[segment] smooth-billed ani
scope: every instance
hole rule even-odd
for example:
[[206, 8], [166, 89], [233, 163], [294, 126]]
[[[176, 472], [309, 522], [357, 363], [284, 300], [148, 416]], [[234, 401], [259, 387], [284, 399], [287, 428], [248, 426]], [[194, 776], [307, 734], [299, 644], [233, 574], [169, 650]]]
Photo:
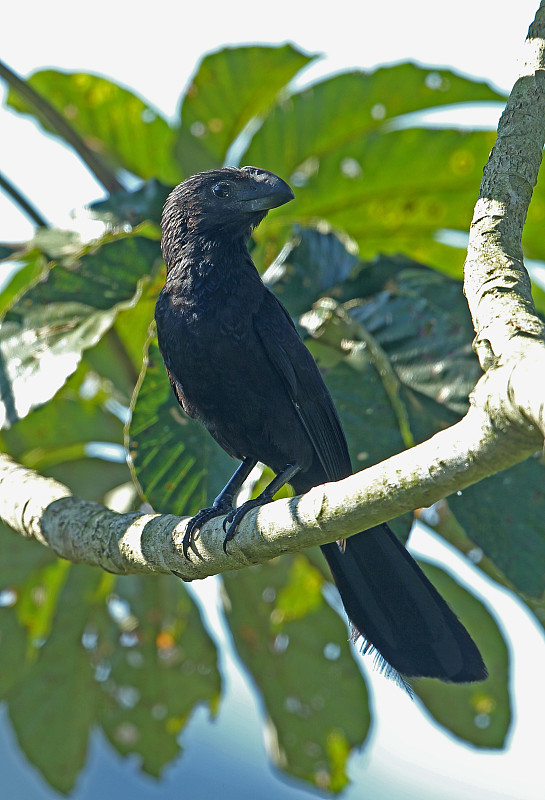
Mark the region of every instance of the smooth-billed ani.
[[[299, 495], [324, 482], [342, 479], [352, 472], [345, 436], [331, 398], [313, 358], [299, 336], [286, 310], [261, 280], [246, 246], [250, 233], [270, 210], [294, 198], [290, 187], [275, 174], [253, 167], [215, 169], [191, 176], [172, 191], [164, 206], [162, 247], [168, 275], [156, 307], [158, 341], [174, 393], [186, 414], [201, 421], [223, 449], [242, 463], [211, 509], [204, 509], [189, 522], [183, 547], [187, 556], [197, 530], [210, 518], [227, 514], [227, 543], [247, 509], [269, 501], [282, 484], [289, 482]], [[382, 525], [322, 547], [349, 618], [366, 651], [376, 651], [380, 667], [391, 677], [429, 676], [452, 682], [468, 682], [486, 678], [486, 669], [479, 652], [469, 634], [387, 525]], [[277, 475], [264, 494], [235, 510], [232, 502], [256, 462], [267, 464]]]

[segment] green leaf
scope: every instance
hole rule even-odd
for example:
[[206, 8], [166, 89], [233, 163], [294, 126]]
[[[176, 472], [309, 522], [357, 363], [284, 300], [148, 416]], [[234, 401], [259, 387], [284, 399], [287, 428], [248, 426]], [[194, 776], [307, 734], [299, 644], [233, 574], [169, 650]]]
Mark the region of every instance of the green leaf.
[[[275, 764], [292, 775], [332, 792], [338, 792], [347, 784], [346, 766], [350, 752], [361, 745], [368, 734], [370, 719], [365, 683], [352, 657], [345, 626], [323, 599], [320, 590], [323, 578], [303, 555], [279, 558], [265, 565], [224, 575], [228, 619], [237, 650], [263, 698], [268, 716], [269, 753]], [[302, 587], [309, 593], [301, 598], [299, 591]]]
[[[27, 82], [57, 109], [80, 135], [89, 147], [108, 159], [114, 166], [123, 168], [144, 179], [157, 178], [168, 184], [178, 183], [180, 173], [172, 154], [176, 133], [151, 105], [132, 92], [102, 77], [85, 73], [66, 73], [53, 70], [44, 70], [34, 73]], [[20, 112], [37, 118], [41, 125], [45, 124], [31, 107], [11, 89], [8, 96], [8, 104]], [[51, 131], [50, 125], [45, 125], [45, 129]]]
[[[362, 467], [387, 457], [444, 426], [445, 421], [452, 422], [467, 408], [467, 393], [472, 389], [480, 371], [470, 346], [471, 338], [467, 310], [462, 307], [461, 286], [428, 270], [411, 272], [400, 272], [395, 283], [390, 279], [390, 289], [365, 300], [354, 299], [341, 305], [329, 298], [319, 301], [312, 311], [302, 317], [301, 322], [313, 339], [306, 342], [324, 372], [324, 376], [339, 410], [355, 460]], [[435, 292], [442, 290], [450, 307], [435, 301]]]
[[[148, 284], [143, 287], [142, 294], [135, 306], [121, 310], [116, 319], [114, 330], [123, 347], [125, 357], [130, 357], [135, 372], [139, 377], [147, 352], [147, 347], [154, 316], [155, 304], [159, 293], [164, 283], [164, 271], [160, 271]], [[136, 382], [133, 381], [131, 396]]]
[[[105, 493], [120, 484], [132, 480], [124, 458], [122, 463], [112, 463], [90, 455], [89, 444], [99, 442], [123, 446], [124, 440], [123, 424], [118, 414], [128, 413], [128, 406], [142, 363], [143, 349], [148, 337], [148, 329], [158, 288], [157, 284], [145, 285], [142, 296], [136, 305], [119, 311], [115, 324], [116, 334], [107, 333], [96, 346], [86, 351], [76, 371], [58, 392], [54, 402], [44, 404], [3, 432], [2, 444], [16, 459], [48, 476], [52, 476], [69, 486], [74, 493], [86, 499], [101, 499]], [[101, 450], [92, 450], [99, 457]]]
[[88, 361], [84, 360], [58, 393], [55, 402], [45, 404], [3, 433], [3, 442], [13, 456], [27, 465], [40, 470], [49, 465], [58, 461], [53, 454], [58, 450], [63, 450], [97, 440], [123, 443], [123, 426], [119, 419], [107, 410], [109, 401], [112, 396], [111, 386], [89, 367]]
[[[0, 696], [3, 700], [8, 693], [21, 679], [25, 675], [28, 665], [26, 661], [27, 645], [27, 638], [24, 630], [18, 622], [13, 609], [2, 607], [0, 611]], [[4, 592], [12, 592], [11, 586], [0, 590]], [[9, 599], [10, 595], [3, 595]], [[13, 594], [14, 600], [17, 595]]]
[[113, 193], [106, 199], [91, 204], [90, 209], [93, 215], [111, 225], [118, 225], [127, 221], [132, 227], [148, 219], [159, 226], [161, 219], [162, 209], [171, 187], [155, 179], [151, 179], [134, 191], [126, 191]]
[[486, 132], [463, 132], [455, 130], [411, 128], [396, 131], [392, 117], [453, 102], [501, 99], [491, 88], [440, 72], [438, 84], [453, 87], [444, 92], [429, 87], [429, 71], [408, 64], [368, 73], [347, 73], [327, 80], [287, 99], [275, 107], [255, 134], [241, 160], [253, 164], [265, 166], [294, 184], [296, 200], [276, 212], [257, 232], [258, 238], [296, 218], [305, 225], [322, 219], [343, 230], [359, 244], [361, 258], [372, 258], [379, 252], [393, 254], [401, 252], [461, 276], [464, 252], [437, 242], [438, 231], [443, 229], [466, 230], [469, 224], [483, 165], [493, 142], [493, 134]]
[[440, 403], [461, 416], [467, 410], [469, 393], [474, 387], [481, 374], [480, 367], [472, 349], [473, 327], [461, 283], [419, 265], [399, 271], [394, 282], [390, 281], [388, 290], [378, 294], [372, 299], [360, 304], [355, 301], [350, 305], [349, 316], [363, 325], [377, 340], [388, 356], [401, 383]]
[[15, 246], [11, 245], [0, 243], [0, 261], [6, 260], [14, 255]]
[[[104, 494], [119, 485], [130, 481], [131, 477], [124, 455], [124, 422], [118, 417], [128, 413], [129, 399], [133, 386], [127, 374], [128, 355], [109, 345], [109, 334], [94, 349], [87, 350], [75, 373], [69, 377], [52, 402], [44, 404], [3, 432], [0, 445], [22, 463], [37, 470], [43, 475], [55, 478], [68, 486], [74, 494], [88, 500], [101, 500]], [[110, 447], [108, 452], [96, 444], [101, 443]]]
[[133, 576], [117, 578], [93, 568], [74, 566], [53, 556], [48, 549], [1, 530], [0, 535], [0, 588], [4, 605], [0, 607], [0, 697], [8, 703], [10, 715], [23, 751], [51, 785], [61, 792], [69, 792], [85, 762], [88, 733], [99, 723], [117, 751], [124, 755], [138, 754], [143, 770], [155, 776], [180, 753], [179, 734], [197, 707], [204, 703], [214, 713], [220, 700], [221, 683], [215, 646], [205, 630], [197, 608], [181, 582], [172, 577]]
[[9, 260], [3, 262], [2, 267], [8, 269], [18, 266], [2, 290], [0, 296], [0, 319], [5, 313], [15, 300], [17, 296], [27, 289], [39, 279], [45, 268], [46, 264], [46, 260], [41, 252], [34, 248], [14, 256]]
[[57, 562], [57, 556], [48, 548], [33, 540], [27, 539], [16, 533], [0, 522], [0, 592], [6, 588], [18, 589], [17, 596], [19, 595], [19, 587], [27, 580], [32, 572], [41, 570], [46, 566]]
[[321, 591], [324, 580], [322, 575], [310, 565], [309, 561], [303, 556], [295, 556], [290, 566], [287, 582], [278, 592], [275, 605], [275, 613], [281, 620], [280, 629], [284, 623], [303, 618], [308, 614], [323, 606], [323, 599]]
[[541, 595], [545, 588], [545, 535], [543, 523], [543, 510], [545, 506], [545, 468], [537, 459], [529, 459], [507, 470], [487, 478], [457, 494], [449, 497], [449, 506], [469, 537], [494, 563], [514, 585], [518, 590], [534, 597]]
[[127, 435], [127, 448], [130, 453], [133, 474], [144, 496], [152, 506], [163, 513], [171, 513], [192, 515], [211, 502], [223, 487], [234, 470], [236, 463], [225, 454], [202, 425], [186, 416], [178, 404], [171, 390], [156, 340], [154, 337], [149, 344], [147, 360], [132, 402], [132, 416]]
[[291, 236], [263, 276], [263, 280], [274, 292], [292, 315], [300, 314], [308, 310], [319, 297], [343, 283], [356, 268], [360, 262], [354, 252], [354, 245], [348, 239], [342, 240], [332, 232], [319, 232], [313, 228], [303, 228], [295, 226]]
[[31, 241], [32, 247], [37, 249], [50, 260], [58, 260], [67, 263], [82, 250], [82, 244], [80, 235], [75, 231], [49, 227], [43, 227], [36, 230]]
[[[493, 136], [486, 132], [464, 132], [449, 130], [406, 129], [398, 131], [378, 132], [333, 151], [320, 159], [318, 170], [310, 176], [306, 184], [295, 190], [296, 198], [292, 204], [277, 211], [275, 226], [295, 215], [303, 225], [323, 218], [356, 240], [361, 258], [373, 258], [377, 253], [394, 254], [400, 252], [421, 262], [433, 263], [443, 270], [461, 276], [464, 252], [437, 242], [438, 232], [444, 229], [463, 230], [469, 228], [476, 191], [482, 171], [482, 166], [493, 143]], [[357, 171], [352, 178], [343, 173], [345, 164], [352, 164]]]
[[[18, 603], [33, 574], [47, 567], [58, 563], [56, 556], [47, 548], [12, 532], [9, 528], [0, 523], [0, 595], [2, 599], [0, 606], [0, 698], [5, 700], [12, 687], [25, 680], [30, 664], [28, 656], [28, 633], [19, 618]], [[34, 597], [44, 599], [43, 594], [39, 592]]]
[[[346, 361], [342, 361], [333, 368], [326, 368], [323, 376], [340, 416], [347, 439], [354, 469], [359, 470], [383, 460], [391, 455], [404, 449], [404, 445], [394, 412], [379, 375], [371, 362], [367, 361], [355, 367]], [[319, 366], [323, 364], [323, 350], [308, 340], [308, 345], [316, 359]]]
[[218, 705], [222, 681], [218, 672], [216, 648], [205, 629], [196, 606], [181, 583], [170, 577], [131, 576], [117, 580], [113, 599], [117, 605], [126, 604], [125, 610], [113, 621], [102, 618], [95, 621], [97, 637], [94, 653], [98, 666], [105, 656], [111, 669], [107, 681], [102, 683], [103, 691], [98, 717], [110, 742], [122, 755], [137, 754], [143, 771], [155, 777], [180, 754], [180, 732], [197, 707], [204, 704], [214, 713]]
[[532, 194], [532, 200], [529, 207], [527, 217], [524, 225], [522, 241], [525, 254], [527, 257], [544, 261], [545, 259], [545, 248], [542, 234], [545, 217], [545, 181], [541, 173]]
[[459, 738], [477, 747], [498, 749], [504, 746], [511, 722], [511, 714], [509, 688], [509, 661], [507, 647], [497, 624], [481, 602], [438, 567], [421, 563], [422, 568], [441, 594], [452, 606], [480, 648], [490, 675], [485, 682], [455, 686], [428, 679], [412, 679], [411, 684], [422, 701], [437, 722], [446, 728]]
[[[392, 120], [407, 114], [457, 103], [505, 101], [505, 96], [494, 91], [486, 84], [469, 80], [447, 70], [431, 70], [408, 63], [380, 68], [372, 72], [352, 71], [328, 78], [282, 100], [269, 114], [242, 158], [252, 164], [260, 164], [287, 176], [298, 170], [298, 183], [304, 182], [320, 170], [323, 158], [342, 152], [356, 141], [372, 142], [376, 131], [383, 133], [392, 129]], [[356, 165], [345, 165], [345, 176], [349, 181]], [[376, 170], [388, 169], [387, 163], [377, 162]]]
[[[292, 313], [300, 313], [316, 303], [314, 310], [301, 318], [302, 325], [312, 336], [346, 351], [346, 340], [366, 342], [361, 329], [350, 329], [348, 318], [359, 324], [376, 339], [390, 360], [401, 383], [443, 404], [460, 415], [467, 409], [467, 397], [481, 374], [471, 347], [473, 327], [460, 281], [450, 279], [418, 263], [405, 258], [378, 258], [372, 263], [361, 262], [354, 255], [349, 242], [344, 242], [331, 232], [324, 233], [312, 228], [297, 229], [263, 277]], [[343, 298], [347, 323], [334, 313], [335, 303], [317, 301], [322, 295]], [[370, 359], [356, 359], [352, 353], [349, 363], [363, 367]]]
[[[545, 262], [545, 247], [543, 241], [543, 227], [545, 219], [545, 181], [541, 173], [532, 194], [532, 198], [523, 230], [522, 241], [525, 258], [530, 258]], [[532, 296], [537, 309], [543, 316], [545, 312], [545, 292], [543, 286], [543, 280], [539, 281], [534, 280], [532, 287]]]
[[222, 166], [229, 148], [250, 121], [265, 114], [289, 82], [312, 58], [288, 44], [277, 47], [252, 46], [248, 47], [226, 48], [206, 56], [202, 61], [185, 95], [181, 108], [182, 127], [179, 132], [175, 150], [181, 168], [186, 176], [199, 171]]
[[37, 283], [17, 300], [6, 315], [0, 337], [0, 385], [3, 404], [3, 424], [8, 426], [26, 415], [30, 409], [50, 399], [76, 369], [84, 349], [94, 346], [112, 325], [119, 310], [136, 302], [140, 292], [140, 282], [153, 272], [159, 253], [157, 243], [141, 237], [121, 237], [89, 252], [84, 252], [78, 260], [56, 265], [49, 271], [47, 278]]
[[58, 603], [55, 624], [50, 636], [39, 652], [39, 656], [22, 681], [11, 690], [9, 698], [9, 714], [20, 745], [30, 762], [36, 766], [51, 786], [64, 794], [71, 791], [85, 762], [89, 735], [94, 719], [99, 687], [94, 678], [82, 640], [88, 613], [86, 604], [82, 602], [84, 591], [92, 592], [100, 577], [100, 571], [79, 567], [73, 568]]
[[78, 459], [67, 460], [43, 470], [43, 474], [53, 478], [68, 486], [75, 495], [84, 499], [103, 501], [105, 495], [116, 488], [131, 481], [130, 470], [125, 462], [112, 462], [98, 458], [91, 458], [86, 456]]
[[20, 622], [27, 630], [30, 644], [35, 647], [48, 638], [53, 624], [53, 617], [57, 613], [59, 597], [69, 574], [70, 565], [68, 561], [57, 559], [56, 561], [30, 573], [20, 587], [17, 605], [17, 615]]

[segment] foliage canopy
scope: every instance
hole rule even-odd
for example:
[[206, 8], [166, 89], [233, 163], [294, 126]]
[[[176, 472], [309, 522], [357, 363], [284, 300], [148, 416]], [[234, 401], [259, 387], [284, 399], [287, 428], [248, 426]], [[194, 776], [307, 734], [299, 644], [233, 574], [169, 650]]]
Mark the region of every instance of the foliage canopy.
[[[114, 172], [139, 178], [139, 189], [118, 192], [93, 206], [93, 215], [105, 223], [103, 236], [86, 243], [72, 232], [44, 228], [15, 252], [5, 245], [1, 254], [19, 267], [0, 295], [3, 323], [0, 333], [1, 444], [18, 460], [64, 482], [88, 500], [109, 497], [132, 477], [121, 453], [125, 441], [140, 492], [157, 511], [191, 515], [214, 497], [234, 465], [200, 427], [183, 417], [170, 391], [150, 324], [162, 277], [158, 226], [162, 204], [171, 186], [193, 172], [222, 165], [249, 163], [272, 170], [292, 183], [297, 200], [271, 213], [255, 233], [254, 258], [298, 324], [321, 368], [342, 417], [355, 465], [361, 469], [426, 438], [462, 417], [480, 368], [471, 348], [472, 326], [459, 282], [464, 254], [448, 233], [466, 231], [493, 135], [489, 131], [423, 126], [420, 114], [449, 104], [502, 102], [504, 98], [488, 86], [443, 70], [430, 70], [408, 63], [369, 72], [347, 72], [302, 89], [293, 81], [312, 58], [289, 46], [228, 48], [204, 57], [181, 101], [181, 119], [173, 125], [136, 94], [99, 76], [41, 71], [27, 83], [54, 107]], [[177, 735], [199, 702], [216, 709], [222, 690], [215, 649], [189, 593], [172, 578], [118, 578], [56, 560], [49, 552], [5, 534], [0, 537], [0, 597], [11, 598], [0, 611], [0, 640], [10, 642], [9, 657], [0, 660], [0, 688], [19, 739], [29, 758], [58, 790], [69, 793], [84, 762], [90, 729], [99, 724], [119, 753], [138, 753], [144, 771], [156, 776], [178, 753]], [[276, 735], [277, 765], [302, 779], [337, 792], [346, 784], [346, 758], [367, 738], [370, 721], [365, 684], [347, 645], [345, 624], [324, 600], [321, 564], [311, 552], [224, 577], [229, 623], [238, 652], [261, 694]], [[532, 460], [452, 498], [440, 531], [463, 551], [483, 551], [480, 566], [538, 610], [545, 586], [545, 539], [539, 513], [545, 499], [543, 466]], [[510, 724], [507, 653], [501, 634], [483, 605], [436, 567], [432, 577], [482, 647], [491, 677], [480, 687], [446, 687], [420, 680], [414, 687], [431, 713], [457, 736], [480, 747], [502, 747]], [[527, 255], [545, 259], [541, 230], [545, 213], [545, 190], [538, 184], [525, 230]], [[8, 101], [14, 109], [43, 121], [32, 102], [11, 90]], [[516, 518], [505, 507], [506, 486], [517, 499]], [[407, 537], [411, 519], [394, 522], [397, 534]], [[70, 720], [51, 711], [69, 708]], [[486, 712], [487, 726], [474, 722]], [[69, 738], [70, 751], [56, 745]]]

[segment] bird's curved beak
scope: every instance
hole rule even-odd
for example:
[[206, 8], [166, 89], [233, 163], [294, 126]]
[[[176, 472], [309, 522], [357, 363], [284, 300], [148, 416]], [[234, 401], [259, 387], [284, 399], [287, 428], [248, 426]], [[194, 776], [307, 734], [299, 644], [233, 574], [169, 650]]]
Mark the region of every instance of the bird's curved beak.
[[241, 169], [249, 174], [251, 180], [240, 185], [237, 192], [237, 201], [246, 211], [266, 211], [280, 206], [294, 199], [294, 193], [288, 184], [273, 173], [263, 169], [246, 166]]

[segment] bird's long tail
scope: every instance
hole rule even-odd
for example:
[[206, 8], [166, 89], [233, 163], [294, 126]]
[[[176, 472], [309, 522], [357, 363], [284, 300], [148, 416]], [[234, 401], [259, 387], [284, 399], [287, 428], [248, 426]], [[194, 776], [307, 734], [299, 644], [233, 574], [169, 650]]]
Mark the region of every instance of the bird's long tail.
[[418, 565], [387, 525], [382, 525], [346, 539], [344, 551], [335, 542], [322, 547], [349, 618], [355, 629], [355, 634], [364, 638], [363, 652], [376, 651], [378, 664], [385, 673], [403, 683], [402, 677], [434, 677], [448, 682], [461, 683], [482, 680], [487, 677], [487, 671], [477, 647], [464, 627], [441, 596], [426, 577]]

